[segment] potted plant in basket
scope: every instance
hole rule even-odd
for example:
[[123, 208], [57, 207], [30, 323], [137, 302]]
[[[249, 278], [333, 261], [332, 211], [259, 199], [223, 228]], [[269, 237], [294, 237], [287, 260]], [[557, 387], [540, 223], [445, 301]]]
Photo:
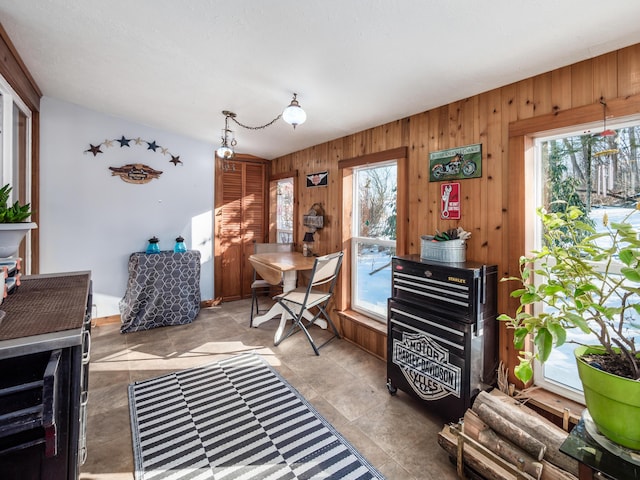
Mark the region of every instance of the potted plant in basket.
[[[532, 379], [532, 362], [534, 358], [542, 362], [547, 360], [553, 348], [558, 347], [565, 343], [568, 329], [576, 328], [597, 338], [597, 345], [580, 345], [574, 351], [589, 413], [599, 431], [611, 440], [625, 447], [640, 451], [640, 354], [634, 335], [640, 334], [640, 238], [630, 222], [631, 215], [640, 215], [637, 207], [619, 223], [609, 224], [606, 214], [603, 220], [605, 231], [597, 234], [593, 226], [581, 220], [584, 216], [578, 207], [569, 206], [562, 212], [550, 213], [538, 208], [544, 231], [545, 246], [520, 259], [520, 276], [502, 279], [506, 281], [517, 281], [521, 285], [510, 294], [519, 299], [520, 304], [513, 317], [504, 314], [497, 317], [514, 329], [514, 346], [522, 351], [526, 336], [532, 334], [536, 353], [522, 352], [519, 365], [515, 369], [514, 374], [526, 384]], [[533, 313], [530, 307], [536, 303], [542, 307]], [[536, 282], [531, 281], [535, 274]]]
[[37, 227], [36, 223], [24, 221], [30, 217], [31, 213], [30, 204], [22, 205], [17, 201], [11, 205], [9, 201], [12, 187], [8, 184], [0, 188], [0, 258], [10, 257], [14, 255], [18, 252], [19, 246], [26, 233], [32, 229]]

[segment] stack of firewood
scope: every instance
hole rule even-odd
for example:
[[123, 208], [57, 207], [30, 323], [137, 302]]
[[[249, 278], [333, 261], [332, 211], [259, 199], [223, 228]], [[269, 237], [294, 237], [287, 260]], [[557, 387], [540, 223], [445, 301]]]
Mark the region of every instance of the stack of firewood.
[[521, 403], [497, 390], [490, 393], [482, 392], [476, 398], [471, 409], [467, 410], [461, 423], [454, 425], [447, 425], [439, 434], [439, 443], [457, 463], [460, 476], [469, 471], [489, 480], [576, 480], [578, 473], [578, 462], [559, 450], [568, 433]]

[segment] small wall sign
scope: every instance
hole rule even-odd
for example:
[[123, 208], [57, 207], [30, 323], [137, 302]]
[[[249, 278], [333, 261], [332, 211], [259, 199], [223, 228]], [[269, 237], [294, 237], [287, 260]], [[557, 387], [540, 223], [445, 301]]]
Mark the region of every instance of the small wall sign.
[[443, 183], [441, 186], [441, 219], [457, 220], [461, 218], [460, 197], [460, 183]]
[[120, 167], [108, 167], [112, 172], [112, 176], [119, 176], [124, 182], [135, 184], [142, 184], [147, 183], [154, 179], [159, 178], [163, 172], [152, 168], [143, 164], [130, 164]]
[[326, 186], [328, 183], [328, 171], [322, 172], [309, 174], [306, 176], [307, 182], [307, 187], [311, 187]]
[[482, 176], [481, 168], [482, 166], [482, 144], [476, 144], [467, 146], [432, 152], [429, 154], [430, 182], [454, 179], [459, 179], [478, 178]]

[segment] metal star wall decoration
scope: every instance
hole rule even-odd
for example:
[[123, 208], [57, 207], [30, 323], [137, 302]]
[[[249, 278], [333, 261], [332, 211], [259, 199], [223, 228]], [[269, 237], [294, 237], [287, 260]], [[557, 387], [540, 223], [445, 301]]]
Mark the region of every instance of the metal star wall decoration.
[[135, 145], [147, 146], [146, 150], [150, 150], [155, 153], [160, 153], [163, 155], [169, 155], [172, 159], [168, 161], [176, 166], [183, 163], [180, 159], [180, 155], [175, 155], [170, 152], [168, 148], [158, 145], [155, 140], [150, 141], [144, 140], [140, 137], [134, 138], [126, 138], [123, 134], [120, 138], [112, 139], [106, 139], [102, 142], [96, 145], [90, 144], [90, 148], [84, 151], [84, 153], [92, 153], [95, 158], [100, 153], [104, 153], [101, 147], [105, 147], [108, 148], [114, 146], [115, 142], [119, 143], [120, 148], [129, 147], [130, 149], [132, 141]]
[[86, 150], [85, 149], [85, 153], [90, 152], [95, 156], [93, 157], [97, 156], [98, 153], [104, 153], [100, 150], [100, 146], [103, 144], [94, 145], [90, 144], [90, 148]]

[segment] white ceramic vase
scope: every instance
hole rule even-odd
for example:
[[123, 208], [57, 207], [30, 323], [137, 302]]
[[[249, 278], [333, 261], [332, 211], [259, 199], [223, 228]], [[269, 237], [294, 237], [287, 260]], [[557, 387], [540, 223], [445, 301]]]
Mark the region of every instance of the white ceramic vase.
[[36, 222], [21, 222], [19, 223], [0, 223], [0, 258], [4, 258], [13, 256], [17, 254], [20, 244], [27, 233], [32, 229], [38, 228]]

